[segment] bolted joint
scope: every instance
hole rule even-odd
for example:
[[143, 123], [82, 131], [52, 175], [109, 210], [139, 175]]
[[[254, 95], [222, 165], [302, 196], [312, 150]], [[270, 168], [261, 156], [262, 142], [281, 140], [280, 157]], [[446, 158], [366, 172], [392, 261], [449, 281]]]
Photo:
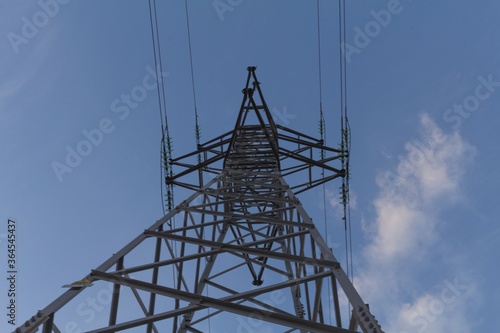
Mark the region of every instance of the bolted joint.
[[259, 286], [263, 284], [263, 280], [259, 279], [257, 281], [257, 279], [253, 281], [252, 284], [256, 286]]
[[367, 332], [374, 333], [383, 333], [383, 332], [380, 326], [374, 316], [370, 312], [368, 304], [366, 304], [366, 308], [358, 305], [357, 312], [354, 308], [352, 314], [356, 316], [358, 320], [358, 324], [363, 327], [364, 327], [363, 332], [366, 328], [371, 330]]
[[339, 174], [342, 178], [346, 178], [345, 177], [347, 173], [346, 174], [346, 169], [342, 168], [344, 169], [339, 170]]
[[253, 90], [254, 92], [253, 88], [244, 88], [243, 90], [242, 88], [242, 93], [246, 95], [251, 96], [253, 95]]

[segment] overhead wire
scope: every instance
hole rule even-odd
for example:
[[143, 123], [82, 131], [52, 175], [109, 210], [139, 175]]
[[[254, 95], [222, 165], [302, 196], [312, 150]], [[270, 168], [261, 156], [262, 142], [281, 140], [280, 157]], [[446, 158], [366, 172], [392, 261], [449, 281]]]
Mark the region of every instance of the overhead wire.
[[[352, 234], [352, 227], [350, 216], [350, 189], [349, 185], [350, 177], [350, 168], [349, 162], [351, 154], [351, 129], [348, 118], [348, 109], [347, 86], [347, 56], [345, 52], [343, 52], [344, 76], [344, 107], [345, 129], [345, 136], [347, 153], [345, 169], [346, 175], [345, 177], [347, 194], [346, 195], [347, 214], [346, 217], [348, 227], [349, 241], [349, 256], [351, 280], [352, 282], [354, 277], [353, 267]], [[342, 0], [343, 2], [343, 40], [345, 44], [346, 38], [346, 1]]]
[[[194, 105], [195, 127], [195, 137], [197, 146], [200, 144], [201, 132], [197, 107], [197, 102], [195, 85], [195, 81], [193, 61], [191, 36], [190, 27], [190, 23], [188, 6], [188, 2], [189, 1], [185, 0], [185, 10], [187, 30], [188, 39], [189, 55], [191, 75], [191, 80], [193, 97]], [[198, 154], [198, 163], [201, 163], [201, 156], [202, 155]]]
[[[326, 146], [326, 124], [324, 115], [323, 111], [322, 84], [322, 76], [321, 41], [321, 30], [320, 9], [320, 5], [319, 0], [316, 0], [317, 30], [317, 42], [318, 50], [317, 48], [318, 58], [318, 76], [319, 98], [319, 127], [320, 137], [322, 144]], [[326, 192], [326, 188], [324, 183], [322, 184], [323, 200], [323, 210], [325, 237], [328, 238], [327, 208]], [[330, 305], [330, 302], [326, 302], [327, 305], [329, 321], [330, 325], [332, 322], [332, 317]], [[322, 161], [325, 157], [325, 150], [321, 148], [320, 154], [320, 158]], [[329, 296], [331, 292], [329, 282], [327, 286]], [[321, 172], [324, 179], [324, 168]]]
[[[161, 135], [161, 146], [160, 150], [161, 170], [160, 174], [161, 180], [161, 191], [162, 209], [165, 216], [165, 208], [171, 211], [174, 205], [174, 200], [173, 185], [164, 183], [167, 176], [172, 176], [173, 172], [171, 163], [172, 143], [168, 123], [168, 118], [166, 108], [166, 95], [163, 80], [158, 73], [163, 73], [161, 50], [159, 35], [156, 1], [154, 0], [148, 0], [149, 10], [150, 25], [153, 48], [155, 71], [155, 77], [157, 85], [157, 96], [160, 115]], [[167, 193], [164, 193], [164, 186]]]
[[[319, 108], [320, 116], [319, 125], [319, 129], [321, 137], [321, 140], [324, 140], [325, 122], [322, 105], [323, 100], [322, 97], [322, 73], [321, 50], [321, 39], [320, 16], [320, 7], [319, 0], [316, 1], [317, 27], [317, 34], [318, 56], [318, 70], [319, 92], [319, 104], [320, 102]], [[325, 151], [321, 148], [321, 159], [323, 159]], [[322, 143], [325, 144], [325, 142]]]
[[[350, 166], [349, 161], [351, 153], [351, 130], [348, 118], [347, 89], [347, 59], [344, 47], [346, 44], [346, 0], [339, 0], [338, 5], [339, 25], [338, 23], [339, 35], [339, 61], [340, 83], [340, 103], [341, 137], [341, 162], [344, 175], [342, 179], [341, 196], [341, 202], [343, 206], [343, 213], [345, 246], [346, 274], [352, 283], [354, 278], [353, 267], [352, 232], [349, 183], [350, 177]], [[347, 311], [350, 313], [350, 303]]]
[[[157, 93], [160, 116], [161, 134], [160, 163], [161, 170], [160, 175], [162, 211], [164, 215], [166, 214], [165, 207], [169, 212], [173, 209], [174, 203], [174, 196], [173, 185], [165, 183], [166, 177], [174, 176], [171, 162], [172, 156], [172, 140], [169, 129], [166, 107], [166, 103], [165, 90], [163, 82], [163, 78], [160, 78], [158, 73], [163, 73], [163, 71], [159, 33], [156, 4], [156, 0], [148, 0], [150, 24], [153, 47], [154, 62], [155, 70], [155, 77], [157, 85]], [[170, 229], [175, 228], [175, 218], [167, 222]], [[176, 282], [175, 268], [176, 267], [172, 266], [173, 281]], [[177, 250], [176, 243], [173, 244], [175, 256], [177, 256]], [[164, 186], [167, 193], [164, 195]]]
[[353, 256], [352, 228], [351, 217], [350, 192], [349, 189], [350, 174], [349, 170], [350, 167], [349, 162], [351, 150], [351, 129], [348, 120], [347, 115], [346, 118], [347, 140], [347, 149], [349, 153], [346, 159], [346, 186], [348, 190], [347, 195], [347, 215], [346, 217], [348, 222], [349, 244], [350, 262], [351, 266], [350, 268], [351, 278], [351, 282], [354, 282]]
[[[184, 0], [187, 32], [189, 53], [190, 68], [191, 74], [191, 80], [193, 99], [194, 107], [195, 129], [195, 138], [197, 149], [200, 145], [201, 133], [199, 122], [199, 117], [198, 113], [197, 104], [196, 90], [193, 60], [192, 44], [191, 40], [190, 21], [189, 14], [188, 1]], [[211, 332], [211, 314], [210, 307], [207, 307], [208, 317], [208, 332]], [[198, 152], [197, 157], [198, 163], [201, 163], [201, 156]], [[207, 284], [206, 289], [206, 294], [209, 298], [209, 287]], [[200, 186], [202, 185], [201, 170], [200, 172]]]
[[[340, 112], [341, 134], [341, 162], [344, 173], [342, 178], [341, 197], [341, 201], [343, 208], [344, 234], [345, 248], [346, 273], [349, 280], [354, 284], [354, 276], [353, 257], [351, 212], [350, 201], [349, 181], [350, 179], [349, 161], [351, 153], [351, 128], [349, 124], [347, 98], [347, 56], [345, 51], [346, 39], [346, 0], [339, 0], [338, 5], [338, 14], [339, 46], [339, 59], [340, 93]], [[349, 317], [351, 309], [351, 304], [349, 304], [347, 309]]]

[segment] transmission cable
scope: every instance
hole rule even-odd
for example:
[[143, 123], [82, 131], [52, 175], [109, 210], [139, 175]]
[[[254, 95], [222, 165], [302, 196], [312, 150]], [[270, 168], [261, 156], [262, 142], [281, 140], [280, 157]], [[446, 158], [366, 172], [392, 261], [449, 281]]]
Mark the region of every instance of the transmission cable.
[[[345, 169], [346, 174], [345, 178], [346, 186], [346, 198], [347, 212], [346, 219], [348, 227], [349, 241], [349, 257], [350, 266], [351, 280], [353, 283], [353, 278], [354, 274], [353, 270], [352, 245], [352, 234], [351, 230], [350, 207], [350, 189], [349, 185], [350, 177], [350, 167], [349, 162], [351, 154], [351, 129], [348, 118], [348, 109], [347, 86], [347, 57], [345, 52], [343, 52], [344, 80], [344, 109], [345, 129], [345, 145], [347, 150], [346, 159]], [[343, 41], [345, 45], [346, 39], [346, 2], [347, 1], [343, 0]]]
[[[166, 177], [173, 177], [173, 171], [171, 162], [172, 158], [172, 140], [169, 129], [166, 108], [166, 100], [163, 79], [159, 77], [158, 72], [163, 73], [161, 52], [157, 14], [156, 4], [156, 0], [149, 0], [149, 8], [151, 32], [152, 38], [156, 80], [157, 84], [157, 90], [158, 102], [160, 113], [160, 121], [162, 134], [161, 137], [161, 182], [161, 196], [163, 213], [165, 216], [165, 205], [169, 212], [174, 208], [174, 199], [173, 184], [166, 184]], [[170, 228], [175, 228], [175, 217], [167, 222]], [[175, 267], [171, 266], [174, 284], [176, 279], [175, 271]], [[172, 241], [174, 249], [175, 256], [177, 256], [177, 245]], [[167, 194], [165, 199], [163, 189], [163, 184], [165, 184]]]
[[[174, 206], [174, 199], [173, 184], [167, 184], [166, 179], [173, 176], [172, 159], [172, 140], [169, 129], [166, 107], [166, 101], [164, 84], [158, 73], [163, 73], [161, 51], [159, 33], [156, 4], [156, 0], [148, 0], [149, 8], [149, 15], [153, 49], [155, 72], [155, 77], [157, 85], [157, 93], [160, 116], [161, 132], [160, 164], [161, 190], [161, 194], [162, 210], [164, 215], [166, 214], [165, 207], [170, 213]], [[166, 222], [170, 229], [175, 228], [175, 217]], [[176, 280], [175, 269], [175, 265], [171, 265], [174, 284]], [[175, 257], [177, 257], [177, 246], [172, 239]], [[167, 193], [164, 196], [164, 184]]]
[[[351, 218], [350, 209], [350, 200], [349, 181], [350, 177], [349, 166], [349, 161], [351, 153], [351, 130], [348, 119], [347, 90], [347, 59], [345, 50], [342, 49], [346, 44], [346, 0], [339, 0], [338, 5], [338, 9], [339, 23], [338, 27], [339, 31], [339, 60], [340, 82], [340, 103], [341, 137], [341, 158], [342, 170], [344, 170], [344, 176], [342, 177], [341, 200], [343, 207], [343, 214], [345, 241], [346, 273], [349, 279], [353, 282], [352, 238]], [[348, 314], [350, 314], [351, 304], [348, 304]]]
[[[198, 149], [200, 145], [201, 132], [199, 122], [199, 118], [197, 108], [197, 102], [195, 84], [195, 77], [194, 73], [192, 45], [191, 38], [189, 13], [188, 2], [189, 1], [185, 0], [185, 11], [187, 31], [189, 52], [190, 67], [191, 73], [191, 79], [193, 98], [194, 107], [195, 127], [195, 137], [197, 148]], [[211, 314], [210, 307], [207, 307], [208, 317], [208, 332], [211, 332]], [[197, 157], [198, 163], [201, 163], [201, 156], [198, 152]], [[206, 294], [209, 298], [209, 287], [207, 284], [206, 289]], [[201, 179], [201, 170], [200, 173], [200, 187], [203, 185]]]
[[[319, 127], [320, 137], [323, 146], [326, 146], [326, 124], [324, 115], [323, 110], [322, 87], [322, 72], [321, 49], [321, 39], [320, 8], [320, 4], [318, 0], [316, 2], [317, 26], [317, 42], [318, 50], [317, 48], [318, 58], [318, 76], [319, 98]], [[324, 224], [325, 236], [327, 242], [328, 240], [327, 208], [326, 191], [325, 183], [322, 184], [323, 200], [323, 210]], [[330, 302], [326, 302], [328, 308], [329, 322], [331, 325], [332, 321], [332, 317], [330, 305]], [[325, 159], [325, 150], [321, 149], [320, 153], [320, 157], [321, 161]], [[328, 295], [332, 294], [330, 288], [331, 290], [330, 284], [327, 284]], [[321, 172], [323, 179], [325, 175], [324, 168]]]
[[[160, 151], [161, 159], [161, 183], [161, 191], [162, 209], [165, 216], [165, 204], [169, 212], [173, 209], [174, 203], [173, 184], [168, 184], [164, 183], [165, 177], [171, 177], [173, 173], [171, 162], [172, 156], [172, 139], [170, 135], [167, 116], [165, 90], [163, 80], [164, 79], [159, 77], [158, 73], [163, 73], [161, 50], [159, 35], [156, 1], [154, 0], [149, 0], [149, 15], [154, 57], [155, 73], [155, 77], [157, 84], [157, 93], [160, 116], [161, 132], [162, 130]], [[164, 191], [163, 184], [165, 184], [166, 194], [164, 196]], [[171, 226], [170, 220], [168, 223]]]
[[[195, 81], [193, 61], [192, 48], [190, 28], [189, 12], [188, 8], [188, 4], [187, 0], [185, 0], [185, 10], [187, 30], [188, 39], [189, 53], [190, 64], [191, 76], [192, 89], [194, 106], [195, 126], [195, 135], [197, 148], [200, 144], [201, 130], [200, 130], [197, 107], [197, 102], [195, 85]], [[201, 156], [202, 155], [198, 154], [198, 163], [201, 163]]]

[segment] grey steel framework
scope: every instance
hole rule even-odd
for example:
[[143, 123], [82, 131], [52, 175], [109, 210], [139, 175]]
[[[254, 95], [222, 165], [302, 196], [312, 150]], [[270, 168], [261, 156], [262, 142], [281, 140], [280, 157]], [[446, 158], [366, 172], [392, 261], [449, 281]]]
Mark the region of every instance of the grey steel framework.
[[[343, 177], [346, 171], [333, 167], [347, 152], [326, 147], [322, 141], [275, 124], [264, 99], [253, 67], [249, 67], [240, 112], [233, 130], [199, 146], [195, 152], [169, 161], [178, 171], [176, 175], [168, 175], [167, 184], [193, 189], [193, 194], [88, 275], [93, 285], [75, 285], [21, 326], [15, 332], [35, 332], [41, 326], [43, 333], [61, 332], [61, 327], [56, 325], [59, 312], [81, 293], [87, 293], [98, 285], [109, 284], [113, 291], [106, 322], [97, 321], [89, 332], [98, 333], [123, 331], [144, 332], [207, 332], [212, 325], [215, 333], [221, 331], [220, 324], [225, 323], [225, 332], [356, 332], [375, 333], [383, 331], [356, 290], [297, 198], [296, 194], [335, 178]], [[353, 309], [343, 326], [340, 307], [347, 310], [346, 299]], [[295, 186], [288, 185], [283, 176], [289, 176], [298, 182]], [[195, 182], [180, 182], [180, 177], [191, 177]], [[329, 157], [315, 160], [321, 150]], [[205, 184], [203, 179], [211, 173], [216, 175]], [[332, 323], [327, 323], [328, 316], [333, 317]]]

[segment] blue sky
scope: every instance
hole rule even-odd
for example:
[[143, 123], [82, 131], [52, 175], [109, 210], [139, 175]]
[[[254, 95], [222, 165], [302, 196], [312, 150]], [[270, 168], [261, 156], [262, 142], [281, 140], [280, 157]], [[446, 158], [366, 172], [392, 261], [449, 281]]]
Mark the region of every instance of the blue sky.
[[[500, 89], [500, 48], [498, 44], [500, 3], [493, 1], [347, 1], [348, 101], [352, 133], [351, 180], [355, 284], [387, 332], [493, 332], [495, 313], [491, 304], [500, 298], [499, 271], [493, 264], [498, 257], [500, 237], [495, 190], [500, 183], [498, 140]], [[160, 128], [156, 92], [151, 90], [126, 113], [111, 106], [125, 106], [121, 98], [142, 84], [154, 65], [147, 1], [59, 1], [0, 2], [0, 169], [0, 232], [4, 238], [8, 217], [18, 222], [18, 323], [23, 322], [62, 293], [61, 286], [87, 274], [161, 216], [159, 160]], [[232, 128], [239, 107], [247, 66], [255, 64], [267, 102], [280, 124], [317, 136], [319, 100], [316, 1], [221, 0], [227, 11], [218, 10], [212, 1], [189, 1], [195, 82], [203, 141]], [[176, 156], [195, 149], [194, 121], [184, 1], [158, 1], [159, 19], [168, 114]], [[327, 142], [334, 147], [339, 141], [339, 95], [337, 1], [321, 0], [323, 103], [327, 127]], [[91, 151], [59, 178], [53, 169], [54, 162], [64, 163], [69, 149], [77, 149], [87, 133], [99, 127], [107, 131]], [[329, 228], [325, 237], [343, 259], [343, 234], [338, 212], [337, 183], [327, 185]], [[321, 221], [323, 208], [317, 203], [322, 194], [319, 190], [303, 196], [303, 203], [309, 214]], [[2, 309], [6, 303], [5, 284], [1, 285]], [[177, 191], [176, 200], [184, 200], [185, 192]], [[11, 328], [2, 317], [2, 331]], [[33, 31], [27, 26], [39, 22]]]

